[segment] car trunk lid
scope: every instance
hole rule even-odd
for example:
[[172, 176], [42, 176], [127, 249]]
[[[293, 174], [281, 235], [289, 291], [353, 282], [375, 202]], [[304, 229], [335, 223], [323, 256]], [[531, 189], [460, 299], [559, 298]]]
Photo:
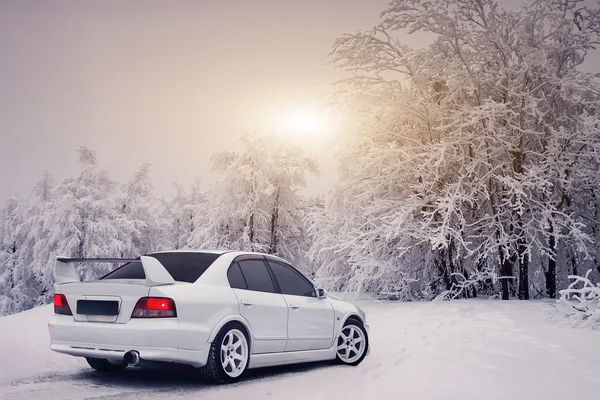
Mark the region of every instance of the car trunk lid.
[[74, 320], [82, 322], [100, 322], [127, 323], [131, 316], [134, 308], [137, 302], [140, 298], [148, 296], [150, 289], [143, 280], [117, 281], [119, 280], [100, 280], [94, 281], [64, 284], [59, 287], [60, 293], [64, 294], [71, 309]]
[[[143, 256], [136, 260], [123, 259], [97, 259], [57, 258], [55, 270], [55, 279], [57, 283], [55, 293], [65, 295], [75, 321], [83, 322], [126, 323], [130, 320], [133, 311], [139, 299], [148, 295], [152, 286], [173, 285], [175, 282], [171, 276], [158, 260], [152, 257]], [[145, 279], [110, 279], [81, 282], [74, 265], [78, 263], [102, 263], [100, 262], [117, 263], [129, 262], [140, 263], [144, 270]]]

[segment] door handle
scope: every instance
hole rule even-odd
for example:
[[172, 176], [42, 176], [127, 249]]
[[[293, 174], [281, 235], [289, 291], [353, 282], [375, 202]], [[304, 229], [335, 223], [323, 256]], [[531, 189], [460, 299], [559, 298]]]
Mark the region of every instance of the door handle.
[[300, 307], [300, 306], [292, 304], [290, 304], [290, 308], [295, 309], [299, 309]]
[[248, 307], [253, 305], [254, 304], [246, 300], [242, 299], [241, 301], [240, 299], [241, 304], [245, 306], [249, 306]]

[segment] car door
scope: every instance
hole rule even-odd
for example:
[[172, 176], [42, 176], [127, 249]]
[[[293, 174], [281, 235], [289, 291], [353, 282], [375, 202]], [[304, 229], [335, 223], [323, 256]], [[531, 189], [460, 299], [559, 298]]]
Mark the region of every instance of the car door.
[[268, 257], [267, 261], [278, 287], [289, 307], [288, 324], [288, 340], [285, 351], [295, 351], [325, 349], [331, 347], [334, 331], [334, 309], [328, 300], [317, 298], [315, 289], [311, 282], [290, 265]]
[[237, 260], [228, 269], [228, 278], [238, 300], [240, 313], [249, 323], [254, 339], [254, 344], [251, 350], [252, 354], [283, 352], [286, 346], [287, 336], [288, 305], [282, 295], [278, 293], [267, 266], [262, 258], [245, 259]]

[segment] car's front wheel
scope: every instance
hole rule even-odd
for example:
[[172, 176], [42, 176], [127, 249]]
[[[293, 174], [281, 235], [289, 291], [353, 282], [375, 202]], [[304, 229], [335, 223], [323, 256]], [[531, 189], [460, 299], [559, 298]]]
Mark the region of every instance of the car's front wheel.
[[97, 371], [104, 373], [115, 373], [120, 372], [126, 369], [128, 365], [128, 363], [124, 361], [111, 361], [106, 359], [102, 359], [86, 357], [86, 360], [90, 366]]
[[346, 322], [339, 335], [337, 341], [337, 357], [336, 359], [338, 363], [355, 366], [359, 364], [366, 356], [369, 343], [368, 340], [368, 334], [362, 323], [354, 319], [351, 319]]
[[231, 383], [237, 381], [245, 371], [248, 364], [249, 356], [249, 348], [248, 339], [242, 326], [237, 323], [229, 323], [223, 327], [212, 342], [208, 358], [207, 363], [201, 370], [206, 380], [210, 383]]

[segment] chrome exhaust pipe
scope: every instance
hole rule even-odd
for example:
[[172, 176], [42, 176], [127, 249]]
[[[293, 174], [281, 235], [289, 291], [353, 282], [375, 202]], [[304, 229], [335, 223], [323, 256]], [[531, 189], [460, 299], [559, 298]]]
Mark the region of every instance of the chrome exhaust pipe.
[[128, 363], [129, 365], [134, 366], [140, 361], [139, 353], [136, 351], [129, 351], [125, 353], [124, 357], [124, 361]]

